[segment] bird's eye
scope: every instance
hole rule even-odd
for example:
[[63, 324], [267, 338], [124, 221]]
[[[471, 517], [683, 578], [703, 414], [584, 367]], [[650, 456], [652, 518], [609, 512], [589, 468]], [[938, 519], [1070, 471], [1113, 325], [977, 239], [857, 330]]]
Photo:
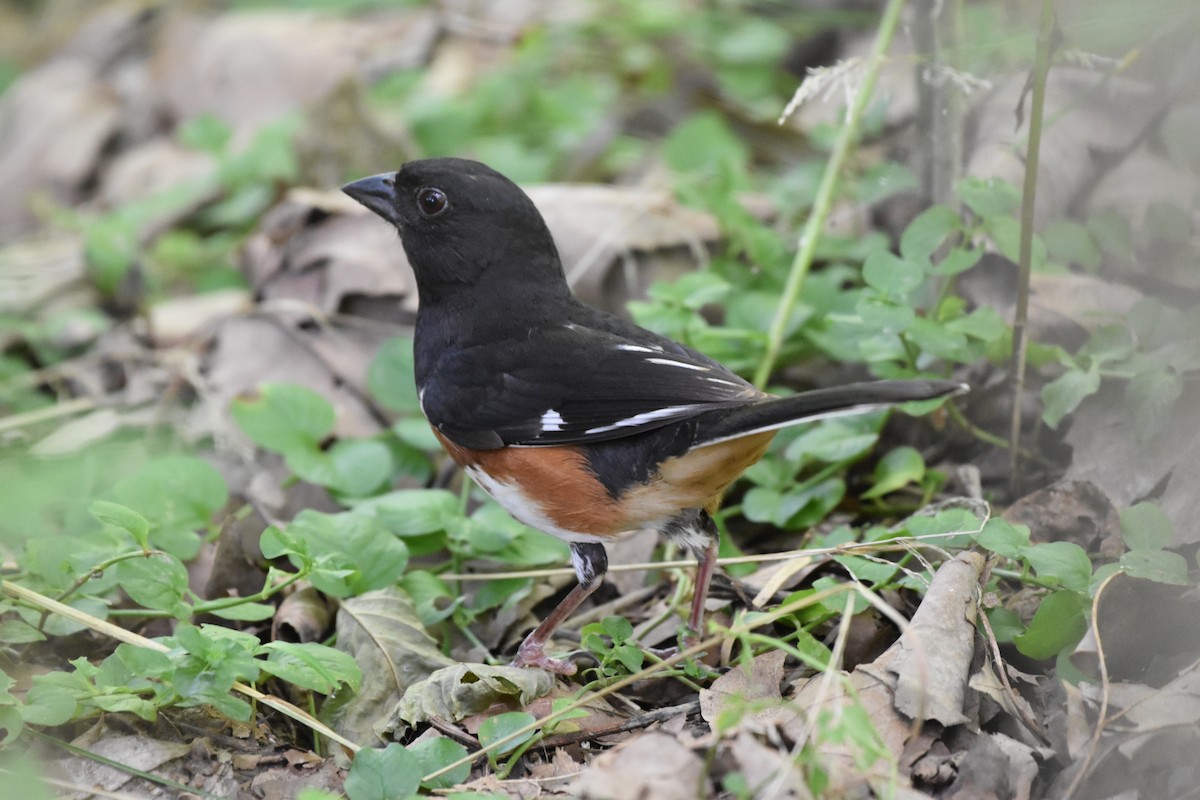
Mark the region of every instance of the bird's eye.
[[442, 190], [431, 187], [419, 189], [417, 196], [417, 206], [421, 213], [428, 217], [436, 216], [446, 210], [449, 204], [447, 196]]

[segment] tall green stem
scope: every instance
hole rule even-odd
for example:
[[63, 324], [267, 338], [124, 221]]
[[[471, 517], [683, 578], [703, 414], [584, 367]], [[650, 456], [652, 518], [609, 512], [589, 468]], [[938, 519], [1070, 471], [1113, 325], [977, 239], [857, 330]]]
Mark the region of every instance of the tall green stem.
[[1054, 15], [1053, 0], [1043, 0], [1032, 80], [1031, 105], [1021, 212], [1018, 285], [1013, 328], [1013, 345], [1012, 358], [1014, 375], [1012, 409], [1010, 424], [1010, 491], [1016, 492], [1019, 472], [1022, 399], [1025, 382], [1028, 338], [1027, 323], [1032, 260], [1032, 249], [1037, 181], [1047, 79], [1054, 42]]
[[799, 240], [798, 251], [792, 263], [786, 284], [769, 329], [766, 352], [756, 371], [754, 381], [757, 386], [764, 387], [775, 366], [806, 276], [812, 263], [819, 238], [831, 210], [840, 172], [857, 138], [861, 120], [867, 109], [880, 66], [894, 36], [905, 0], [889, 0], [882, 16], [863, 80], [848, 111], [846, 120], [831, 153], [809, 217]]

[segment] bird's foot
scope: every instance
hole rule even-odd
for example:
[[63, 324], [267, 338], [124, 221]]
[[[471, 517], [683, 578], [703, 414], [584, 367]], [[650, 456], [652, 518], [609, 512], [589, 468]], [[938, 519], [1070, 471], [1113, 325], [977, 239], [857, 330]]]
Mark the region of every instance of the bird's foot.
[[529, 667], [543, 669], [564, 676], [574, 675], [577, 671], [577, 665], [570, 660], [558, 659], [548, 656], [544, 650], [544, 642], [526, 640], [521, 644], [511, 665], [517, 667]]

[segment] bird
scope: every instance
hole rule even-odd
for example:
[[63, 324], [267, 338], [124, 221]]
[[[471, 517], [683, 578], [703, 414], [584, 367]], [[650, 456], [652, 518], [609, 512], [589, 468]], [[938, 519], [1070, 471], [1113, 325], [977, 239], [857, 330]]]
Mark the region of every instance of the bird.
[[363, 178], [341, 187], [347, 195], [395, 227], [415, 276], [419, 301], [414, 333], [414, 372], [420, 407], [444, 449], [471, 479], [520, 522], [567, 542], [578, 583], [519, 646], [512, 664], [571, 676], [577, 665], [546, 653], [553, 632], [601, 585], [609, 565], [605, 545], [634, 530], [654, 528], [698, 560], [687, 631], [702, 632], [705, 599], [717, 562], [718, 532], [712, 518], [726, 489], [748, 467], [763, 456], [778, 429], [819, 418], [870, 411], [900, 403], [945, 398], [966, 390], [963, 384], [945, 380], [881, 380], [780, 396], [765, 393], [705, 354], [578, 300], [569, 288], [555, 240], [534, 203], [516, 183], [481, 162], [457, 158], [408, 160], [396, 171]]

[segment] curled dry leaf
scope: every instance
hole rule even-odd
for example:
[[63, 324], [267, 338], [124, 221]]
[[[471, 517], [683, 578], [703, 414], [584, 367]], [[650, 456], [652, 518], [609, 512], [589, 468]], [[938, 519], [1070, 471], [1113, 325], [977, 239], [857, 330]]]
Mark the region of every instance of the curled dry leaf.
[[384, 716], [408, 690], [451, 662], [439, 650], [435, 641], [423, 628], [406, 594], [395, 588], [370, 592], [343, 601], [337, 615], [337, 648], [352, 656], [363, 672], [363, 681], [359, 691], [352, 696], [340, 695], [322, 709], [322, 719], [351, 740], [366, 743], [382, 741], [382, 732], [391, 722]]
[[965, 552], [942, 564], [937, 571], [924, 598], [900, 639], [882, 656], [864, 669], [895, 686], [895, 708], [911, 719], [937, 721], [947, 726], [970, 722], [965, 713], [967, 684], [974, 650], [976, 606], [976, 597], [984, 563], [982, 553]]
[[330, 314], [339, 311], [388, 322], [412, 322], [418, 300], [412, 271], [398, 242], [394, 228], [337, 192], [320, 192], [300, 189], [290, 191], [284, 200], [265, 215], [257, 231], [242, 250], [242, 267], [258, 297], [265, 302], [295, 301]]
[[521, 708], [549, 692], [554, 687], [554, 675], [544, 670], [480, 664], [455, 664], [438, 670], [406, 690], [387, 724], [388, 730], [403, 730], [405, 726], [425, 721], [432, 717], [455, 721], [483, 712], [496, 703], [514, 703]]
[[[623, 308], [626, 301], [642, 295], [649, 283], [688, 272], [705, 259], [707, 248], [720, 237], [718, 223], [711, 215], [680, 205], [666, 189], [576, 184], [548, 184], [525, 187], [544, 216], [559, 249], [567, 276], [577, 294], [586, 302], [613, 309]], [[637, 266], [631, 273], [613, 268], [624, 259]]]
[[1003, 517], [1009, 522], [1029, 526], [1034, 541], [1074, 541], [1090, 553], [1098, 546], [1100, 552], [1108, 557], [1118, 557], [1124, 551], [1117, 509], [1101, 488], [1088, 481], [1061, 480], [1049, 486], [1030, 493], [1005, 510]]
[[310, 586], [306, 586], [287, 596], [280, 604], [272, 621], [272, 640], [297, 643], [318, 642], [326, 639], [332, 627], [333, 613], [330, 602], [321, 592]]

